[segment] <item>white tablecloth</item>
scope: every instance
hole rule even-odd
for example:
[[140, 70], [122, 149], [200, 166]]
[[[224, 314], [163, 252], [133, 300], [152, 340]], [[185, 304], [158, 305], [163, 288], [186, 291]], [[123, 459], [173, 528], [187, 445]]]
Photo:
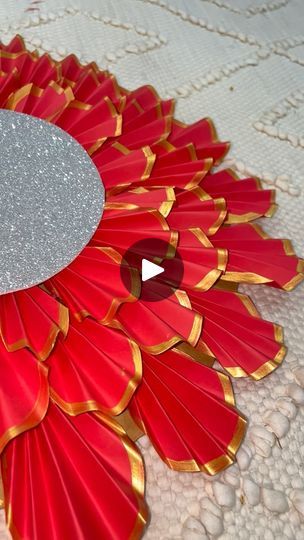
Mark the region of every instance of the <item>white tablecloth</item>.
[[[226, 161], [240, 173], [260, 176], [267, 186], [276, 186], [280, 208], [274, 218], [262, 224], [272, 234], [292, 239], [298, 252], [304, 254], [303, 230], [304, 214], [304, 6], [302, 0], [112, 0], [5, 0], [0, 3], [0, 25], [2, 41], [7, 42], [16, 33], [21, 33], [29, 47], [49, 52], [58, 59], [73, 51], [83, 62], [93, 60], [112, 71], [123, 86], [133, 88], [148, 82], [154, 85], [162, 96], [178, 98], [177, 115], [181, 120], [190, 122], [207, 115], [214, 119], [221, 138], [232, 141], [232, 150]], [[304, 430], [302, 405], [304, 401], [303, 304], [303, 286], [289, 295], [266, 287], [251, 287], [251, 294], [265, 317], [284, 325], [289, 352], [283, 366], [266, 380], [257, 383], [243, 380], [235, 383], [236, 398], [239, 407], [250, 420], [247, 437], [237, 464], [212, 481], [202, 474], [180, 474], [168, 470], [145, 439], [141, 442], [147, 470], [147, 496], [152, 516], [146, 539], [180, 539], [191, 540], [218, 537], [222, 539], [304, 539]], [[0, 539], [6, 538], [3, 519], [0, 526]], [[272, 414], [270, 420], [266, 416], [279, 410], [282, 415]]]

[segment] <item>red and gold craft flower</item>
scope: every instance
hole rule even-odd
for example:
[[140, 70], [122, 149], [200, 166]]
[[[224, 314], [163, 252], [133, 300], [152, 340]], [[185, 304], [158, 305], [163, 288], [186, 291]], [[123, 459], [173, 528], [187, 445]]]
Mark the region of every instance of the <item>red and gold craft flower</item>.
[[[0, 383], [1, 387], [0, 440], [3, 498], [7, 522], [13, 537], [32, 540], [96, 538], [110, 539], [140, 538], [148, 515], [144, 500], [144, 473], [141, 457], [133, 441], [145, 432], [162, 459], [174, 470], [214, 474], [233, 463], [247, 424], [236, 408], [229, 376], [261, 379], [280, 365], [285, 353], [281, 327], [262, 319], [249, 297], [236, 291], [239, 283], [264, 284], [289, 291], [303, 279], [303, 264], [295, 255], [288, 240], [271, 239], [253, 220], [272, 215], [276, 207], [272, 190], [263, 190], [255, 177], [239, 180], [230, 169], [213, 172], [229, 149], [229, 144], [218, 140], [212, 122], [207, 118], [188, 126], [175, 120], [173, 100], [163, 101], [149, 85], [130, 92], [118, 86], [113, 76], [91, 64], [82, 66], [73, 55], [60, 62], [27, 50], [20, 36], [0, 48], [0, 108], [39, 117], [58, 126], [75, 138], [92, 158], [106, 188], [106, 203], [101, 222], [88, 245], [68, 267], [38, 286], [0, 296]], [[138, 268], [128, 266], [123, 256], [131, 246], [145, 239], [160, 239], [170, 247], [167, 253], [156, 254], [163, 260], [179, 252], [184, 268], [182, 281], [174, 288], [174, 264], [171, 273], [172, 296], [164, 294], [165, 283], [158, 281], [153, 292], [158, 301], [151, 302], [142, 297]], [[130, 294], [119, 270], [125, 263], [132, 285]], [[212, 368], [215, 359], [222, 365], [223, 373]]]

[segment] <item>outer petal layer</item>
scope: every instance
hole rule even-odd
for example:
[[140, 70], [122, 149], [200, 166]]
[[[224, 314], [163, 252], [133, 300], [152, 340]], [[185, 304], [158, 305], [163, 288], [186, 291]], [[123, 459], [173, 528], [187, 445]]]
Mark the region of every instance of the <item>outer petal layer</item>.
[[62, 300], [76, 318], [80, 320], [87, 316], [91, 316], [105, 324], [111, 321], [120, 305], [125, 302], [134, 302], [139, 292], [140, 284], [137, 273], [132, 269], [126, 266], [126, 277], [129, 276], [131, 294], [121, 280], [120, 265], [124, 263], [120, 254], [111, 248], [86, 247], [78, 257], [69, 266], [46, 283], [47, 287]]
[[80, 323], [72, 322], [66, 340], [58, 342], [54, 351], [48, 360], [48, 364], [51, 368], [50, 375], [51, 395], [55, 396], [61, 407], [68, 413], [74, 415], [92, 410], [100, 410], [111, 415], [118, 414], [125, 408], [141, 378], [141, 357], [140, 352], [136, 344], [120, 332], [101, 325], [89, 318]]
[[224, 227], [213, 236], [212, 243], [217, 247], [223, 247], [229, 250], [229, 259], [226, 271], [221, 279], [229, 281], [252, 283], [262, 283], [287, 290], [291, 290], [300, 282], [304, 279], [304, 268], [303, 261], [299, 260], [295, 254], [289, 241], [269, 238], [261, 228], [256, 225], [246, 224], [239, 224], [228, 227]]
[[202, 339], [204, 343], [221, 364], [232, 376], [241, 377], [249, 375], [258, 381], [276, 368], [282, 361], [286, 351], [283, 345], [283, 337], [281, 327], [260, 318], [252, 302], [247, 296], [226, 290], [213, 289], [203, 293], [191, 292], [189, 294], [193, 308], [201, 314], [204, 320], [203, 324]]
[[202, 186], [212, 198], [222, 197], [226, 200], [228, 214], [226, 221], [229, 223], [248, 222], [263, 216], [269, 217], [272, 216], [276, 209], [276, 205], [274, 202], [275, 191], [262, 189], [259, 179], [254, 178], [248, 178], [241, 181], [232, 170], [226, 169], [213, 174], [206, 175]]
[[156, 357], [143, 353], [143, 382], [131, 402], [130, 411], [135, 420], [151, 439], [158, 453], [171, 468], [182, 471], [197, 471], [202, 470], [210, 474], [214, 474], [231, 464], [242, 439], [245, 428], [245, 421], [232, 406], [234, 402], [230, 382], [226, 376], [194, 361], [188, 356], [176, 350], [172, 350]]
[[[141, 460], [135, 447], [126, 437], [122, 429], [113, 421], [103, 416], [98, 417], [89, 413], [75, 417], [68, 417], [55, 405], [50, 405], [46, 418], [37, 428], [29, 431], [13, 440], [2, 457], [2, 469], [7, 522], [13, 537], [34, 540], [48, 540], [74, 538], [108, 538], [119, 540], [138, 537], [145, 523], [147, 514], [143, 501], [143, 469]], [[124, 518], [119, 520], [119, 514]]]
[[37, 286], [26, 290], [0, 296], [0, 330], [2, 339], [8, 351], [14, 351], [26, 347], [30, 349], [40, 360], [45, 360], [50, 353], [55, 343], [58, 333], [61, 331], [64, 336], [67, 334], [69, 321], [68, 309]]
[[168, 287], [158, 283], [152, 286], [152, 281], [149, 290], [150, 296], [154, 295], [155, 301], [147, 301], [140, 299], [137, 303], [122, 306], [117, 315], [117, 325], [121, 328], [137, 342], [143, 350], [148, 351], [153, 354], [159, 354], [165, 351], [181, 341], [185, 341], [194, 346], [200, 337], [202, 320], [200, 315], [192, 310], [189, 300], [185, 292], [176, 290], [172, 296], [168, 298], [162, 298], [163, 287], [167, 293]]
[[0, 453], [11, 439], [38, 424], [45, 415], [48, 405], [49, 398], [47, 376], [47, 368], [41, 363], [37, 361], [32, 353], [25, 349], [9, 353], [0, 341], [0, 369], [1, 391], [0, 426]]

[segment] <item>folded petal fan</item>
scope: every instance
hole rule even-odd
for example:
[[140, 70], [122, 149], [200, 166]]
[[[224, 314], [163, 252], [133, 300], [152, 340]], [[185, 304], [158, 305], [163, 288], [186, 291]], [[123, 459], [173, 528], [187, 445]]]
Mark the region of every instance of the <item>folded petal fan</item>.
[[73, 415], [90, 410], [99, 410], [111, 414], [118, 414], [124, 409], [141, 378], [141, 358], [139, 349], [135, 342], [120, 333], [87, 318], [83, 323], [72, 322], [67, 339], [58, 341], [56, 348], [47, 362], [51, 369], [49, 379], [51, 387], [51, 394], [60, 404], [65, 411]]
[[120, 254], [110, 247], [104, 248], [86, 247], [76, 260], [65, 269], [47, 282], [46, 287], [64, 302], [76, 318], [80, 320], [89, 315], [103, 323], [109, 323], [114, 316], [120, 304], [126, 302], [134, 302], [138, 294], [140, 285], [138, 276], [133, 268], [126, 268], [126, 272], [129, 276], [131, 294], [121, 279], [120, 264], [125, 264]]
[[143, 354], [143, 382], [130, 404], [130, 412], [141, 428], [148, 434], [160, 455], [169, 466], [175, 470], [194, 471], [202, 470], [210, 474], [214, 474], [230, 464], [241, 442], [246, 423], [233, 407], [234, 399], [229, 379], [224, 375], [194, 361], [186, 354], [177, 350], [171, 350], [159, 356]]
[[[108, 538], [120, 540], [138, 536], [146, 521], [147, 513], [143, 500], [143, 488], [144, 474], [141, 459], [135, 447], [126, 437], [121, 427], [108, 417], [89, 413], [69, 418], [56, 405], [51, 404], [45, 420], [36, 428], [14, 439], [4, 452], [1, 459], [6, 509], [10, 508], [9, 515], [9, 525], [14, 538], [42, 538], [49, 540], [56, 538]], [[117, 519], [117, 507], [123, 519]]]
[[181, 341], [185, 341], [192, 345], [196, 344], [199, 338], [201, 331], [201, 316], [197, 313], [193, 311], [187, 295], [184, 291], [176, 290], [172, 296], [168, 298], [163, 297], [164, 291], [167, 292], [167, 286], [157, 283], [150, 286], [150, 294], [153, 301], [140, 299], [137, 303], [122, 306], [117, 316], [117, 327], [121, 328], [137, 342], [143, 350], [157, 354], [161, 353]]
[[272, 216], [276, 209], [276, 205], [274, 202], [274, 190], [263, 190], [260, 181], [255, 178], [247, 178], [238, 183], [239, 177], [232, 171], [228, 169], [222, 170], [214, 174], [209, 174], [205, 177], [203, 185], [204, 190], [214, 198], [219, 197], [224, 197], [227, 207], [228, 214], [226, 222], [233, 223], [251, 221], [260, 217], [264, 216], [268, 217]]
[[36, 360], [35, 356], [29, 351], [25, 349], [19, 350], [15, 352], [8, 352], [0, 341], [0, 369], [1, 391], [0, 424], [0, 453], [8, 442], [19, 434], [29, 429], [38, 424], [44, 416], [47, 410], [49, 398], [49, 393], [47, 377], [47, 370], [46, 366]]
[[221, 364], [232, 376], [239, 377], [250, 375], [257, 380], [263, 377], [276, 368], [281, 362], [285, 354], [286, 350], [282, 343], [283, 339], [281, 327], [260, 318], [255, 306], [247, 296], [234, 292], [214, 288], [202, 294], [198, 292], [189, 292], [191, 304], [203, 317], [203, 329], [201, 339], [208, 348]]
[[69, 317], [69, 313], [67, 308], [50, 296], [39, 287], [34, 287], [27, 290], [0, 296], [0, 331], [2, 339], [8, 351], [13, 351], [27, 346], [41, 361], [48, 357], [55, 343], [56, 337], [60, 331], [65, 337], [68, 331]]
[[303, 262], [299, 260], [295, 254], [289, 241], [270, 238], [259, 226], [248, 224], [239, 224], [228, 227], [224, 227], [213, 236], [212, 241], [213, 245], [224, 247], [229, 250], [229, 261], [223, 279], [229, 281], [252, 283], [264, 283], [269, 285], [287, 290], [291, 290], [295, 285], [303, 280]]
[[[40, 117], [66, 130], [84, 147], [98, 170], [106, 190], [106, 208], [94, 236], [77, 258], [65, 269], [41, 285], [0, 297], [0, 445], [6, 518], [14, 539], [140, 538], [147, 514], [143, 499], [143, 466], [136, 448], [112, 416], [116, 414], [131, 436], [142, 431], [147, 433], [161, 457], [172, 469], [215, 473], [233, 463], [245, 429], [245, 421], [234, 407], [234, 397], [228, 376], [212, 368], [215, 357], [231, 376], [262, 378], [279, 365], [285, 353], [281, 327], [261, 319], [249, 298], [236, 292], [238, 282], [262, 283], [290, 290], [304, 278], [303, 266], [286, 240], [271, 239], [256, 225], [248, 222], [260, 217], [270, 217], [276, 208], [272, 190], [264, 191], [255, 177], [239, 181], [231, 170], [213, 170], [227, 152], [230, 144], [219, 141], [210, 118], [187, 126], [174, 119], [174, 102], [162, 100], [150, 85], [130, 92], [120, 87], [113, 76], [92, 63], [84, 67], [72, 54], [61, 62], [27, 51], [21, 38], [16, 36], [8, 46], [0, 45], [0, 107]], [[145, 297], [138, 273], [143, 256], [162, 263], [165, 269], [157, 281], [151, 281], [149, 302]], [[144, 239], [162, 241], [155, 253], [141, 248]], [[176, 253], [183, 259], [182, 279], [175, 281], [180, 263]], [[127, 262], [126, 252], [133, 256]]]

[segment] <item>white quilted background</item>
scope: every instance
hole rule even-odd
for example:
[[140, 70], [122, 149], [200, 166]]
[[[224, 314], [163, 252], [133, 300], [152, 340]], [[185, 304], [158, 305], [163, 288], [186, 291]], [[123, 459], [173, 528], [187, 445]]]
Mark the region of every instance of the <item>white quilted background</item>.
[[[280, 207], [274, 218], [262, 224], [273, 235], [291, 238], [298, 253], [304, 255], [303, 229], [304, 149], [304, 0], [70, 0], [7, 0], [0, 3], [0, 28], [2, 41], [7, 42], [17, 32], [23, 36], [29, 48], [38, 48], [60, 58], [71, 52], [76, 53], [82, 62], [94, 60], [114, 73], [123, 86], [131, 88], [147, 83], [154, 84], [162, 97], [177, 97], [177, 116], [184, 121], [190, 122], [207, 115], [213, 117], [222, 140], [232, 140], [232, 150], [226, 162], [240, 173], [259, 175], [267, 186], [275, 186]], [[288, 295], [267, 287], [246, 287], [265, 317], [284, 325], [289, 354], [282, 367], [267, 379], [258, 383], [241, 380], [234, 384], [238, 406], [249, 419], [249, 429], [237, 464], [212, 480], [202, 474], [175, 473], [167, 469], [144, 438], [140, 443], [145, 459], [147, 475], [147, 497], [151, 511], [151, 522], [145, 536], [147, 540], [260, 539], [304, 539], [304, 372], [303, 285]], [[3, 514], [0, 519], [0, 540], [7, 538]]]

